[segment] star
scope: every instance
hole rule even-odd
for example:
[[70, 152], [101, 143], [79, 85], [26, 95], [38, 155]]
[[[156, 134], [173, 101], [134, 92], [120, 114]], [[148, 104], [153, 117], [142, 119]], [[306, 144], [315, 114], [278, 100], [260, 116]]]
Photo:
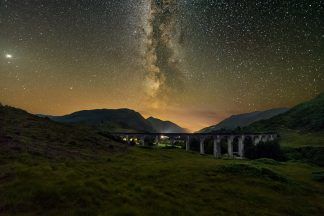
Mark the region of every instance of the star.
[[13, 57], [13, 55], [11, 54], [7, 54], [4, 56], [8, 59], [12, 59]]
[[[315, 0], [287, 1], [242, 1], [238, 2], [218, 0], [112, 0], [108, 1], [100, 0], [86, 4], [82, 1], [42, 1], [42, 5], [31, 1], [21, 6], [21, 0], [0, 0], [0, 11], [3, 1], [6, 13], [0, 13], [1, 27], [0, 47], [0, 101], [6, 101], [22, 108], [28, 103], [29, 112], [46, 112], [50, 110], [56, 113], [61, 113], [77, 111], [69, 98], [74, 96], [73, 101], [80, 108], [98, 108], [125, 107], [142, 111], [149, 115], [175, 121], [179, 124], [194, 131], [201, 129], [200, 125], [208, 125], [217, 113], [217, 122], [230, 115], [270, 109], [277, 107], [290, 107], [312, 98], [324, 90], [323, 58], [321, 46], [324, 41], [324, 35], [321, 29], [322, 5]], [[21, 91], [17, 88], [17, 82], [24, 83], [29, 94], [24, 95], [25, 99], [17, 103]], [[7, 88], [5, 99], [1, 90], [1, 86]]]

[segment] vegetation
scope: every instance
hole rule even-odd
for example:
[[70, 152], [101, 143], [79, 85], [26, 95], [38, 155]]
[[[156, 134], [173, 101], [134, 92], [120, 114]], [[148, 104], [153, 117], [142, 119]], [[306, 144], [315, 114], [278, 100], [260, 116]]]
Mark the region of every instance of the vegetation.
[[291, 147], [296, 148], [309, 146], [316, 147], [324, 147], [324, 132], [307, 132], [309, 133], [303, 132], [299, 132], [292, 130], [281, 130], [280, 133], [281, 139], [280, 144], [284, 147]]
[[127, 146], [113, 140], [109, 137], [105, 136], [90, 128], [81, 126], [72, 126], [54, 122], [48, 119], [35, 116], [28, 113], [22, 110], [6, 106], [0, 106], [0, 121], [1, 125], [0, 130], [0, 143], [1, 153], [4, 154], [14, 155], [22, 153], [28, 153], [45, 156], [49, 158], [92, 157], [99, 154], [110, 154], [116, 152], [124, 152], [127, 148]]
[[297, 160], [305, 162], [309, 162], [320, 166], [324, 166], [324, 147], [318, 147], [306, 146], [308, 147], [290, 148], [286, 148], [284, 152], [285, 152], [286, 158], [290, 160]]
[[75, 112], [71, 114], [63, 116], [49, 116], [52, 120], [63, 123], [78, 124], [82, 124], [94, 127], [99, 130], [106, 131], [112, 131], [112, 132], [116, 131], [121, 132], [121, 131], [130, 132], [155, 132], [155, 130], [151, 124], [151, 123], [146, 120], [141, 114], [133, 110], [127, 109], [97, 109], [95, 110], [86, 110]]
[[51, 159], [45, 158], [40, 155], [23, 154], [7, 156], [1, 153], [0, 164], [0, 211], [2, 215], [16, 214], [21, 215], [63, 215], [198, 215], [208, 215], [212, 214], [223, 215], [322, 215], [324, 208], [324, 185], [319, 181], [314, 179], [312, 172], [319, 172], [319, 168], [309, 165], [297, 163], [287, 163], [273, 164], [262, 161], [216, 160], [211, 157], [202, 157], [195, 153], [187, 153], [182, 150], [174, 149], [151, 149], [134, 147], [126, 154], [101, 155], [94, 158], [72, 159]]
[[317, 97], [311, 100], [304, 103], [298, 105], [294, 107], [287, 112], [276, 116], [268, 120], [264, 120], [254, 123], [247, 128], [250, 130], [259, 131], [274, 130], [279, 131], [284, 129], [285, 130], [289, 129], [301, 132], [323, 132], [324, 128], [324, 92]]
[[249, 158], [249, 159], [268, 158], [270, 158], [276, 160], [283, 160], [285, 159], [280, 147], [279, 143], [276, 139], [276, 141], [268, 142], [265, 143], [261, 142], [257, 145], [253, 145], [253, 143], [247, 143], [245, 147], [245, 157]]
[[[128, 147], [119, 140], [87, 127], [67, 125], [53, 122], [48, 119], [34, 116], [23, 111], [9, 107], [0, 106], [0, 215], [238, 215], [322, 215], [324, 211], [324, 194], [323, 175], [324, 169], [315, 165], [295, 161], [281, 162], [266, 158], [254, 160], [241, 160], [215, 159], [211, 156], [202, 156], [194, 152], [189, 153], [177, 148], [155, 148]], [[270, 148], [272, 152], [277, 152], [277, 143], [269, 147], [261, 144], [256, 151], [263, 157], [264, 150]], [[290, 156], [299, 155], [291, 152]], [[315, 158], [314, 154], [309, 156], [309, 158]]]
[[280, 144], [283, 148], [286, 159], [291, 160], [297, 160], [305, 162], [309, 162], [317, 165], [324, 166], [324, 92], [317, 97], [307, 102], [297, 105], [287, 112], [274, 117], [268, 120], [265, 120], [254, 123], [247, 127], [242, 129], [242, 131], [277, 131], [280, 135]]
[[189, 131], [185, 129], [172, 122], [168, 121], [164, 121], [153, 117], [150, 117], [145, 120], [150, 123], [155, 130], [156, 132], [165, 133], [186, 133]]
[[324, 182], [324, 172], [322, 171], [316, 171], [318, 172], [313, 172], [312, 175], [313, 175], [313, 179], [319, 181]]
[[312, 132], [314, 133], [306, 132], [299, 132], [292, 130], [283, 130], [279, 132], [281, 135], [280, 144], [284, 153], [286, 160], [297, 160], [301, 161], [315, 164], [320, 166], [324, 166], [324, 132]]
[[237, 115], [234, 115], [220, 122], [216, 125], [211, 126], [200, 130], [199, 132], [202, 133], [210, 133], [221, 130], [235, 130], [235, 128], [240, 127], [245, 127], [255, 122], [262, 120], [269, 119], [275, 116], [283, 113], [289, 110], [286, 108], [275, 108], [277, 109], [272, 109], [264, 111], [259, 111], [248, 113], [241, 114]]

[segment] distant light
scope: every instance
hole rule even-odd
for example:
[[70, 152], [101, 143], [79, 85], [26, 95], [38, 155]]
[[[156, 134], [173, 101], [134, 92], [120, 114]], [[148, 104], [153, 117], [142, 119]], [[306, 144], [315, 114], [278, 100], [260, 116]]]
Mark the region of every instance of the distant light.
[[12, 59], [13, 57], [11, 54], [7, 54], [4, 56], [8, 59]]

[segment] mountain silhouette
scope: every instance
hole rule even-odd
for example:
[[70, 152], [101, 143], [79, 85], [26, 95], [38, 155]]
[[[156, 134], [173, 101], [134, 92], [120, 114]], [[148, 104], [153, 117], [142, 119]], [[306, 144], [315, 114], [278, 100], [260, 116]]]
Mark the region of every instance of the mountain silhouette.
[[49, 116], [50, 119], [57, 122], [79, 124], [84, 124], [94, 126], [104, 130], [123, 132], [121, 131], [134, 132], [156, 132], [152, 125], [148, 122], [146, 120], [141, 114], [133, 110], [127, 109], [97, 109], [93, 110], [86, 110], [75, 112], [74, 113], [62, 116]]
[[267, 120], [259, 121], [252, 124], [248, 127], [251, 130], [257, 130], [261, 131], [270, 130], [291, 129], [293, 130], [309, 132], [315, 132], [324, 131], [324, 92], [315, 98], [306, 102], [300, 104], [292, 108], [288, 111], [282, 114], [276, 116]]
[[170, 121], [164, 121], [153, 117], [149, 117], [147, 120], [153, 127], [157, 132], [162, 133], [186, 133], [189, 131], [185, 129]]
[[204, 133], [208, 133], [224, 129], [227, 130], [233, 130], [237, 128], [238, 127], [244, 127], [249, 125], [260, 120], [269, 119], [275, 116], [283, 113], [288, 111], [290, 109], [284, 108], [274, 108], [276, 109], [272, 109], [264, 111], [259, 111], [248, 113], [241, 114], [237, 115], [234, 115], [222, 121], [216, 125], [211, 126], [203, 129], [198, 132]]
[[77, 125], [68, 125], [56, 122], [49, 119], [30, 114], [23, 110], [7, 106], [0, 105], [0, 155], [16, 156], [26, 152], [37, 156], [41, 155], [47, 158], [69, 158], [92, 157], [97, 156], [102, 153], [107, 155], [107, 152], [116, 152], [124, 151], [127, 147], [121, 143], [114, 141], [110, 137], [102, 135], [97, 131], [91, 128]]

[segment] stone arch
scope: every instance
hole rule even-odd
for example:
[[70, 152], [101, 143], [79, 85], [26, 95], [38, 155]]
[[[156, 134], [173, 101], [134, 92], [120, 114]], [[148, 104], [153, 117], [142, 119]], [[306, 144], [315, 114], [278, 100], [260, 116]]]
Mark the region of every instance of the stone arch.
[[255, 143], [257, 138], [258, 140], [258, 136], [254, 135], [246, 135], [244, 141], [244, 147], [243, 151], [244, 157], [249, 158], [253, 157], [255, 150]]
[[205, 136], [204, 143], [204, 153], [207, 154], [213, 154], [213, 140], [214, 142], [213, 136], [209, 135], [207, 136]]
[[197, 136], [191, 136], [189, 142], [190, 150], [199, 152], [200, 145], [199, 144], [199, 137]]
[[252, 145], [254, 145], [255, 136], [251, 135], [246, 135], [244, 138], [243, 142], [245, 146]]
[[268, 134], [263, 134], [261, 140], [262, 143], [267, 143], [269, 141], [269, 137]]
[[240, 136], [236, 136], [238, 135], [234, 136], [232, 144], [233, 148], [232, 146], [233, 150], [232, 148], [233, 154], [233, 156], [239, 156], [239, 142]]
[[254, 135], [245, 135], [244, 142], [245, 143], [253, 142], [254, 140]]
[[253, 143], [254, 145], [258, 145], [262, 140], [263, 135], [257, 134], [259, 135], [253, 135]]
[[228, 154], [228, 145], [227, 140], [228, 136], [224, 135], [223, 135], [219, 137], [220, 139], [220, 153], [221, 155], [226, 154]]

